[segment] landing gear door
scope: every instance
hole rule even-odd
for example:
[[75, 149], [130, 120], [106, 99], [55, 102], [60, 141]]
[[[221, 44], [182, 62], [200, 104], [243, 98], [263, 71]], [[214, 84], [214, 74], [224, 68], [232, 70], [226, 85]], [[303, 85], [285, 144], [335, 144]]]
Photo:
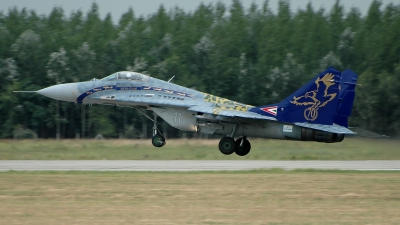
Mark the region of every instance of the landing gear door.
[[159, 116], [167, 122], [167, 123], [176, 128], [184, 131], [188, 131], [197, 132], [198, 130], [197, 119], [195, 113], [182, 108], [158, 107], [152, 107], [151, 109]]

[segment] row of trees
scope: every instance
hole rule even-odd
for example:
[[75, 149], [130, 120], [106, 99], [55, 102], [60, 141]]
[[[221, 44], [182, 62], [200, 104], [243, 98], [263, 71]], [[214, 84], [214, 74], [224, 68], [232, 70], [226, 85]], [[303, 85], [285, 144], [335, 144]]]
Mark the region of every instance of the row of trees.
[[[121, 16], [118, 25], [113, 24], [110, 13], [103, 19], [99, 18], [98, 5], [93, 3], [90, 11], [85, 14], [78, 10], [67, 17], [62, 8], [55, 7], [49, 16], [38, 15], [33, 11], [14, 8], [0, 15], [0, 137], [7, 138], [17, 135], [35, 133], [41, 138], [73, 138], [78, 135], [82, 137], [93, 137], [100, 133], [107, 137], [147, 137], [152, 123], [132, 109], [102, 106], [88, 106], [55, 101], [38, 95], [28, 94], [13, 94], [13, 90], [36, 90], [59, 83], [85, 81], [95, 77], [100, 78], [119, 70], [129, 70], [146, 73], [157, 78], [166, 79], [176, 75], [174, 81], [178, 84], [248, 104], [261, 105], [278, 102], [325, 68], [331, 65], [340, 70], [350, 68], [359, 74], [359, 81], [362, 85], [357, 90], [356, 102], [349, 124], [380, 132], [393, 134], [400, 130], [400, 5], [389, 4], [384, 6], [377, 0], [372, 1], [368, 13], [363, 17], [357, 8], [345, 9], [338, 0], [331, 9], [315, 9], [310, 2], [305, 9], [292, 13], [289, 1], [280, 0], [277, 13], [272, 12], [267, 1], [261, 6], [254, 4], [247, 10], [239, 0], [233, 0], [229, 6], [220, 2], [208, 5], [200, 4], [194, 12], [186, 12], [178, 7], [168, 11], [161, 5], [155, 14], [144, 17], [136, 17], [132, 8]], [[183, 134], [164, 126], [169, 136], [176, 137]]]

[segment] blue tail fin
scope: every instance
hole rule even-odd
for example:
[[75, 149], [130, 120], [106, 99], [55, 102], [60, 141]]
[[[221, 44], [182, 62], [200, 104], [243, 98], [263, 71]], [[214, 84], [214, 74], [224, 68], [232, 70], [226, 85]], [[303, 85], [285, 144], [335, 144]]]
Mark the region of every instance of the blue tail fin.
[[333, 121], [333, 122], [339, 125], [346, 127], [348, 127], [348, 118], [351, 114], [352, 109], [355, 97], [355, 88], [358, 76], [357, 74], [352, 71], [348, 69], [344, 71], [343, 71], [341, 75], [340, 89], [338, 99], [338, 103], [337, 112], [335, 116], [334, 114]]
[[342, 126], [347, 126], [347, 118], [350, 114], [354, 99], [355, 94], [354, 89], [354, 84], [358, 76], [353, 72], [349, 70], [344, 71], [345, 78], [342, 80], [342, 73], [334, 68], [330, 67], [324, 71], [292, 94], [277, 104], [256, 107], [250, 110], [263, 115], [275, 117], [278, 121], [293, 123], [297, 122], [302, 123], [306, 122], [316, 124], [332, 125], [334, 122]]

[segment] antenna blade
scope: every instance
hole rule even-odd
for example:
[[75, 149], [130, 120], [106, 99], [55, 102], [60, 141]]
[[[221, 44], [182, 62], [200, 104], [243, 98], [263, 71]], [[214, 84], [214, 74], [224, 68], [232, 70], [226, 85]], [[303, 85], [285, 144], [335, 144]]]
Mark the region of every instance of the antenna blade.
[[175, 76], [174, 74], [173, 77], [172, 77], [167, 81], [170, 82]]

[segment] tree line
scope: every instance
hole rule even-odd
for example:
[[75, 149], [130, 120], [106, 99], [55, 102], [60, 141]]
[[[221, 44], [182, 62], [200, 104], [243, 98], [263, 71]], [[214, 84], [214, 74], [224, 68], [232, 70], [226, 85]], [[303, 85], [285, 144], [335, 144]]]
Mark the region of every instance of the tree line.
[[[128, 70], [145, 73], [157, 78], [167, 80], [174, 75], [177, 84], [255, 106], [277, 103], [327, 67], [332, 66], [340, 70], [349, 68], [359, 74], [359, 78], [355, 103], [349, 125], [394, 135], [400, 131], [400, 4], [383, 5], [379, 0], [373, 0], [366, 15], [362, 16], [358, 8], [345, 9], [339, 0], [330, 9], [314, 8], [310, 2], [306, 8], [291, 12], [289, 0], [279, 0], [277, 13], [270, 10], [267, 0], [261, 5], [253, 4], [246, 9], [239, 0], [233, 0], [228, 6], [220, 2], [209, 4], [199, 4], [196, 10], [187, 12], [179, 7], [167, 10], [162, 4], [156, 13], [146, 16], [136, 16], [132, 8], [122, 15], [118, 24], [114, 24], [109, 13], [103, 20], [99, 15], [98, 5], [94, 2], [87, 13], [77, 10], [66, 16], [62, 8], [56, 6], [48, 16], [38, 15], [34, 10], [13, 8], [0, 14], [0, 138], [32, 136], [43, 138], [94, 138], [98, 133], [106, 137], [145, 138], [150, 136], [152, 123], [133, 109], [107, 106], [90, 106], [56, 101], [36, 94], [15, 94], [13, 90], [37, 90], [59, 83], [85, 81], [95, 78], [102, 78], [117, 71]], [[181, 137], [186, 134], [164, 125], [163, 129], [168, 137]]]

